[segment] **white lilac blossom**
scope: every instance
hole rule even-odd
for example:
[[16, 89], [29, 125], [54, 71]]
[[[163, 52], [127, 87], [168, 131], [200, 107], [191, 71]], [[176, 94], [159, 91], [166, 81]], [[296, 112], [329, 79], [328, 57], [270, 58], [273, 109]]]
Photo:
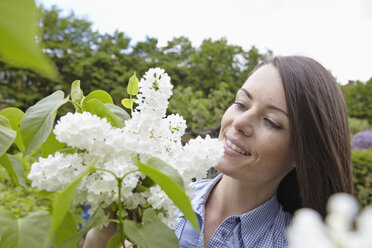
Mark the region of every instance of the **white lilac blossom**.
[[321, 216], [316, 211], [309, 209], [301, 209], [296, 212], [287, 233], [288, 237], [289, 248], [310, 248], [314, 247], [325, 248], [365, 248], [372, 247], [372, 238], [371, 234], [372, 226], [372, 206], [365, 208], [358, 216], [359, 206], [355, 198], [350, 195], [343, 193], [339, 193], [332, 196], [329, 200], [327, 206], [327, 215], [324, 223]]
[[[176, 169], [183, 178], [186, 192], [190, 197], [192, 192], [191, 183], [194, 179], [198, 180], [206, 176], [208, 169], [216, 165], [224, 150], [222, 145], [217, 139], [213, 139], [208, 136], [204, 139], [198, 137], [183, 146], [181, 142], [181, 136], [185, 133], [186, 123], [182, 116], [177, 114], [165, 116], [169, 98], [172, 94], [172, 87], [169, 76], [162, 69], [156, 68], [148, 71], [139, 83], [139, 93], [136, 100], [137, 106], [132, 114], [132, 118], [125, 121], [124, 128], [112, 127], [107, 120], [87, 112], [79, 113], [69, 113], [61, 117], [55, 126], [54, 133], [58, 141], [66, 143], [70, 147], [77, 148], [78, 152], [71, 154], [56, 153], [45, 158], [40, 158], [38, 162], [34, 163], [28, 176], [32, 181], [32, 186], [49, 191], [54, 191], [63, 189], [85, 170], [94, 158], [98, 157], [99, 161], [95, 167], [111, 171], [120, 177], [139, 168], [132, 162], [131, 154], [137, 155], [143, 163], [149, 158], [154, 156], [163, 160]], [[140, 192], [135, 191], [136, 186], [145, 179], [145, 175], [139, 172], [127, 174], [122, 183], [122, 200], [124, 204], [124, 211], [146, 206], [156, 209], [160, 218], [171, 227], [176, 223], [175, 208], [172, 202], [159, 186], [155, 185], [147, 190]], [[117, 181], [113, 175], [105, 171], [99, 170], [85, 176], [77, 189], [74, 201], [76, 204], [89, 203], [94, 211], [98, 206], [106, 207], [118, 200], [118, 192]]]

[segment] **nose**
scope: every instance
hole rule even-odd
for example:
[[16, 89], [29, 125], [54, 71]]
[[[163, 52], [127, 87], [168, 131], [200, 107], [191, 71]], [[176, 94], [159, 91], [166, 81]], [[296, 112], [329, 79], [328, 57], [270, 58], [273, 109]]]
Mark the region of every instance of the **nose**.
[[253, 109], [251, 108], [237, 115], [234, 119], [232, 125], [237, 132], [245, 135], [246, 136], [251, 136], [254, 132], [254, 128], [255, 114]]

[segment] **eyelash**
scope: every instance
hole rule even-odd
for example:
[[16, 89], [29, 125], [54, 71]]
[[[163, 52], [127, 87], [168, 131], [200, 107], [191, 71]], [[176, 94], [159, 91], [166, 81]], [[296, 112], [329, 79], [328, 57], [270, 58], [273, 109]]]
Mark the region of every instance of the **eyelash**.
[[[267, 118], [264, 118], [265, 123], [269, 126], [267, 127], [273, 128], [277, 130], [280, 130], [281, 128], [282, 127], [271, 120]], [[244, 111], [248, 109], [247, 108], [243, 103], [239, 102], [234, 102], [234, 103], [236, 106], [240, 111]]]

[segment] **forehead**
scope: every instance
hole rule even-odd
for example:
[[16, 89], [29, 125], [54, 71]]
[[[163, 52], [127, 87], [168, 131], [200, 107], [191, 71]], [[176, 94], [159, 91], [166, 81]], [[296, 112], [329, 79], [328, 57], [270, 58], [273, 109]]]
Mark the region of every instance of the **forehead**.
[[[242, 87], [246, 90], [251, 94], [253, 99], [261, 102], [264, 104], [269, 104], [277, 106], [287, 110], [286, 100], [283, 85], [279, 71], [274, 65], [270, 64], [261, 67], [254, 72], [247, 80]], [[238, 94], [242, 94], [242, 91], [239, 91]]]

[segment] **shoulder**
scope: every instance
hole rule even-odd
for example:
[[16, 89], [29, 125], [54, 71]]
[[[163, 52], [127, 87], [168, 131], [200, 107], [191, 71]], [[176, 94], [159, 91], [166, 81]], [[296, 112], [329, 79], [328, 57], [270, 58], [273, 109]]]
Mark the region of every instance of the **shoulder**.
[[193, 198], [197, 195], [201, 193], [201, 191], [209, 185], [212, 180], [213, 179], [205, 179], [203, 180], [197, 181], [192, 183], [191, 186], [191, 187], [193, 190]]

